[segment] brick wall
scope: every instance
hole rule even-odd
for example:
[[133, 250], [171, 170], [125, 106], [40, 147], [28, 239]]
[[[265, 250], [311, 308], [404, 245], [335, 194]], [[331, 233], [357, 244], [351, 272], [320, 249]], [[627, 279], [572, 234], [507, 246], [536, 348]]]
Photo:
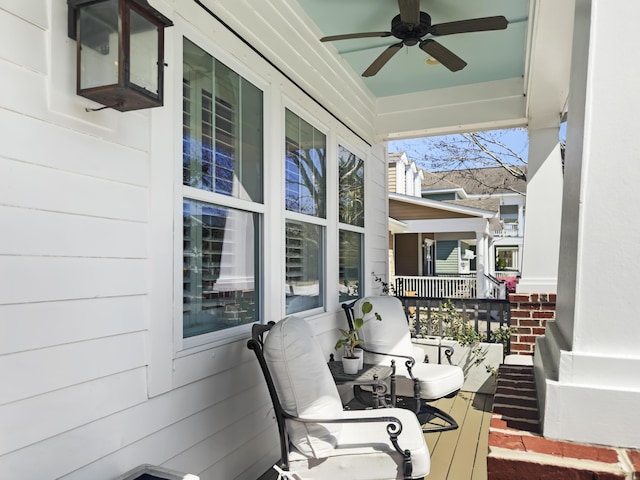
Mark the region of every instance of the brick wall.
[[508, 295], [511, 305], [511, 325], [513, 328], [513, 332], [511, 336], [511, 353], [521, 355], [533, 355], [534, 351], [536, 337], [544, 335], [547, 321], [555, 319], [556, 294], [528, 294], [517, 293]]
[[532, 480], [537, 479], [606, 480], [640, 480], [640, 451], [625, 449], [560, 441], [544, 438], [540, 433], [535, 385], [532, 366], [501, 365], [499, 369], [489, 434], [489, 453], [487, 457], [488, 480]]

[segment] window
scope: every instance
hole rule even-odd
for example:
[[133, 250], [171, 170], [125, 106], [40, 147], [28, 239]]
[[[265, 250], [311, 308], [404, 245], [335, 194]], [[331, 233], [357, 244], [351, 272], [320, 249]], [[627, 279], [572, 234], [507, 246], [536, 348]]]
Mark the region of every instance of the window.
[[340, 145], [338, 154], [339, 166], [339, 222], [358, 227], [364, 227], [364, 162], [345, 148]]
[[290, 111], [286, 109], [286, 161], [285, 165], [286, 185], [286, 209], [290, 211], [318, 217], [325, 218], [326, 189], [325, 174], [325, 160], [326, 136], [302, 119]]
[[183, 205], [183, 243], [184, 247], [183, 274], [183, 337], [187, 338], [240, 325], [257, 321], [257, 278], [259, 253], [255, 250], [258, 244], [257, 235], [260, 230], [258, 214], [198, 201], [185, 199]]
[[285, 113], [285, 143], [286, 147], [285, 164], [285, 206], [289, 217], [286, 223], [285, 232], [286, 253], [285, 268], [286, 314], [294, 313], [324, 306], [324, 231], [326, 211], [326, 187], [325, 168], [326, 137], [321, 132], [292, 112], [287, 109]]
[[362, 295], [361, 286], [363, 282], [363, 257], [362, 253], [363, 247], [364, 207], [364, 161], [342, 146], [339, 146], [338, 156], [339, 170], [339, 220], [340, 224], [339, 237], [339, 302], [355, 299]]
[[362, 234], [340, 229], [339, 234], [339, 302], [343, 302], [357, 299], [361, 296], [362, 274]]
[[323, 227], [304, 222], [286, 221], [286, 313], [288, 314], [317, 308], [323, 305], [322, 279], [324, 267], [323, 250]]
[[513, 223], [518, 222], [518, 205], [500, 205], [500, 219], [505, 223]]
[[496, 271], [504, 271], [508, 270], [513, 271], [518, 271], [518, 247], [496, 247], [496, 266], [495, 264]]
[[[261, 266], [260, 244], [263, 191], [263, 95], [261, 91], [188, 40], [184, 39], [183, 50], [183, 248], [183, 338], [189, 338], [254, 322], [259, 319]], [[242, 200], [243, 208], [238, 208], [238, 199]]]

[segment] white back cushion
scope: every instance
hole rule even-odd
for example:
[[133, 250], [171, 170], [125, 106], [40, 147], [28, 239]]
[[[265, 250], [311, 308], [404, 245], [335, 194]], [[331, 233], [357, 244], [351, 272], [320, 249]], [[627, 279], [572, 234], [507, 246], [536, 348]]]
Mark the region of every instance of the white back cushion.
[[[362, 317], [365, 321], [359, 335], [368, 350], [384, 353], [410, 356], [414, 355], [408, 324], [401, 301], [397, 297], [387, 296], [376, 296], [359, 299], [354, 306], [354, 312], [355, 318]], [[365, 357], [367, 362], [389, 365], [392, 358], [378, 355]], [[372, 311], [365, 315], [362, 311], [362, 305], [366, 302], [371, 303], [373, 307]], [[396, 357], [396, 363], [399, 368], [407, 361]], [[381, 316], [382, 322], [375, 319], [375, 312]], [[420, 361], [423, 359], [415, 359]]]
[[[290, 316], [275, 324], [267, 335], [264, 347], [264, 355], [273, 379], [281, 404], [287, 413], [303, 418], [340, 419], [343, 411], [341, 400], [320, 346], [307, 322], [295, 316]], [[309, 457], [324, 458], [331, 454], [337, 443], [342, 426], [338, 424], [306, 424], [287, 420], [287, 429], [292, 444], [303, 454]]]

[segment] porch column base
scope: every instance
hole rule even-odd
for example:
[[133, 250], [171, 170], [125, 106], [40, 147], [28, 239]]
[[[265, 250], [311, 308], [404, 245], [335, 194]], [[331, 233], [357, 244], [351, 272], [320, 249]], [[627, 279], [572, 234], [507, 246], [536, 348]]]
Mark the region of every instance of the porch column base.
[[637, 373], [640, 369], [640, 358], [617, 357], [582, 353], [568, 350], [562, 339], [554, 322], [548, 322], [545, 336], [537, 339], [534, 361], [536, 383], [541, 415], [542, 431], [547, 438], [570, 441], [578, 441], [624, 448], [640, 449], [640, 416], [637, 412], [637, 407], [640, 403], [640, 380]]
[[516, 287], [516, 293], [538, 293], [553, 294], [557, 293], [557, 277], [531, 277], [523, 276], [519, 281]]

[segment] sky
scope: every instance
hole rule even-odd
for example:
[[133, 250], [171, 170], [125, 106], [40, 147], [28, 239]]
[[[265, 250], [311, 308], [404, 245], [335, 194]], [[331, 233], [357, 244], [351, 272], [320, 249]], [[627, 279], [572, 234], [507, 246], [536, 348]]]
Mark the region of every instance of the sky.
[[[459, 135], [448, 135], [450, 136], [431, 137], [392, 141], [389, 142], [388, 147], [389, 152], [405, 152], [410, 160], [416, 161], [424, 168], [429, 168], [429, 165], [423, 165], [422, 158], [438, 155], [433, 144], [437, 141], [441, 141], [444, 139], [459, 137]], [[526, 129], [495, 130], [501, 141], [515, 152], [526, 162], [528, 158], [528, 133]], [[566, 139], [566, 123], [562, 123], [560, 130], [560, 139]]]

